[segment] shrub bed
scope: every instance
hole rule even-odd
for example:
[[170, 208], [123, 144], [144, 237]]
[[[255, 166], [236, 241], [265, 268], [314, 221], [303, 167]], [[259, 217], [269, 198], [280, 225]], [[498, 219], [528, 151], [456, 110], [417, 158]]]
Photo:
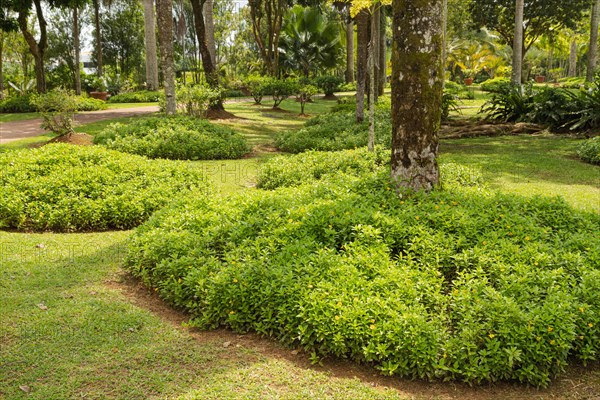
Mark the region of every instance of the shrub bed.
[[158, 102], [161, 97], [161, 92], [155, 91], [148, 91], [143, 91], [131, 92], [125, 93], [121, 93], [110, 97], [108, 101], [110, 103], [139, 103]]
[[249, 152], [250, 148], [243, 136], [229, 128], [213, 124], [207, 121], [191, 117], [177, 116], [179, 117], [161, 117], [138, 120], [126, 125], [117, 123], [109, 126], [102, 132], [94, 138], [94, 143], [104, 145], [112, 149], [153, 158], [159, 158], [183, 160], [236, 159]]
[[579, 157], [586, 162], [597, 165], [600, 165], [600, 136], [586, 140], [580, 144], [577, 150]]
[[37, 149], [8, 152], [0, 155], [0, 225], [24, 230], [69, 232], [80, 231], [97, 231], [113, 229], [129, 229], [142, 223], [154, 212], [163, 206], [177, 194], [185, 193], [193, 189], [206, 192], [208, 185], [205, 178], [185, 164], [163, 161], [153, 161], [140, 157], [96, 147], [80, 147], [64, 144], [52, 144]]
[[[371, 165], [367, 159], [351, 173], [338, 172], [318, 181], [303, 177], [281, 184], [291, 186], [305, 180], [309, 184], [243, 193], [226, 200], [206, 198], [184, 200], [156, 214], [131, 237], [128, 268], [174, 306], [192, 313], [192, 325], [204, 328], [229, 327], [241, 332], [253, 330], [312, 353], [313, 360], [325, 356], [343, 357], [371, 364], [386, 374], [433, 379], [451, 379], [473, 382], [513, 379], [541, 386], [566, 367], [570, 355], [584, 361], [596, 359], [600, 348], [600, 240], [597, 233], [600, 215], [575, 211], [559, 198], [525, 198], [492, 193], [477, 186], [478, 175], [451, 165], [441, 175], [449, 183], [444, 190], [401, 198], [389, 185], [387, 166]], [[316, 153], [292, 158], [302, 166]], [[345, 152], [350, 160], [358, 153]]]
[[[23, 96], [19, 96], [11, 97], [0, 102], [0, 113], [25, 113], [38, 111], [32, 101], [32, 95], [25, 95]], [[107, 108], [106, 104], [101, 100], [94, 99], [89, 97], [81, 96], [76, 96], [76, 111], [93, 111], [102, 110]]]

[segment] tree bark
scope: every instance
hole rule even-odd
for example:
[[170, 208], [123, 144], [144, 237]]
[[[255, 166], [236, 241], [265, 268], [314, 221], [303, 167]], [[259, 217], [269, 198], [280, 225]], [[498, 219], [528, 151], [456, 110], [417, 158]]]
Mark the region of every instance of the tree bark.
[[364, 122], [364, 107], [366, 87], [367, 63], [367, 57], [369, 38], [368, 23], [369, 25], [369, 12], [366, 10], [361, 10], [356, 17], [357, 29], [357, 80], [356, 103], [356, 119], [358, 123]]
[[96, 71], [98, 76], [101, 77], [103, 74], [103, 60], [102, 41], [102, 37], [100, 23], [100, 0], [93, 0], [94, 14], [95, 35], [96, 45], [96, 56], [97, 66]]
[[143, 0], [144, 14], [145, 45], [146, 49], [145, 59], [146, 67], [146, 88], [149, 90], [158, 90], [159, 86], [157, 49], [156, 38], [155, 13], [154, 6], [154, 0]]
[[598, 35], [600, 15], [600, 0], [596, 0], [593, 5], [591, 13], [591, 20], [590, 41], [588, 57], [588, 63], [586, 75], [586, 80], [591, 83], [594, 79], [595, 70], [597, 66], [598, 52]]
[[569, 65], [568, 75], [569, 77], [573, 77], [577, 76], [577, 41], [574, 37], [571, 42], [570, 48]]
[[384, 93], [387, 77], [387, 60], [386, 53], [387, 55], [386, 35], [387, 19], [386, 15], [385, 8], [381, 7], [380, 10], [380, 25], [379, 48], [379, 70], [378, 89], [378, 93], [381, 97]]
[[448, 40], [447, 38], [448, 30], [447, 26], [448, 24], [448, 0], [443, 0], [443, 24], [442, 28], [443, 34], [442, 60], [442, 62], [444, 75], [442, 84], [445, 89], [446, 77], [447, 55]]
[[346, 70], [345, 75], [346, 79], [346, 83], [350, 83], [354, 82], [354, 23], [350, 17], [348, 17], [349, 19], [346, 23]]
[[392, 53], [392, 144], [391, 177], [399, 189], [423, 190], [430, 191], [439, 183], [439, 171], [437, 160], [439, 144], [438, 133], [441, 121], [441, 107], [443, 72], [442, 67], [442, 48], [443, 44], [442, 21], [442, 0], [417, 1], [407, 0], [393, 0], [393, 31], [394, 39]]
[[522, 83], [523, 57], [524, 56], [523, 35], [524, 5], [524, 0], [516, 0], [515, 17], [514, 40], [513, 44], [512, 73], [512, 83], [520, 86]]
[[36, 77], [36, 88], [39, 93], [46, 93], [45, 62], [45, 53], [48, 47], [47, 36], [47, 23], [44, 17], [40, 0], [33, 0], [35, 7], [38, 21], [38, 25], [40, 32], [40, 38], [38, 42], [29, 30], [27, 18], [28, 16], [27, 12], [20, 11], [17, 18], [19, 27], [29, 48], [30, 52], [34, 58], [34, 66]]
[[207, 46], [210, 54], [212, 63], [216, 68], [217, 64], [216, 55], [215, 32], [213, 8], [214, 6], [214, 0], [206, 0], [203, 7], [205, 27], [206, 41]]
[[379, 53], [380, 47], [379, 43], [380, 39], [380, 10], [381, 4], [376, 3], [372, 6], [371, 31], [370, 45], [369, 52], [369, 56], [372, 60], [369, 73], [374, 76], [370, 79], [370, 88], [374, 88], [369, 93], [373, 92], [373, 96], [370, 95], [369, 105], [371, 101], [378, 102], [379, 92], [379, 79], [380, 75], [379, 58]]
[[4, 53], [3, 55], [4, 45], [4, 41], [5, 35], [4, 31], [0, 30], [0, 100], [4, 100], [4, 93], [5, 85], [4, 80], [3, 65]]
[[79, 18], [79, 12], [78, 7], [73, 7], [73, 35], [74, 59], [74, 83], [75, 91], [77, 95], [81, 95], [82, 90], [81, 87], [81, 80], [80, 57], [80, 41]]
[[176, 111], [175, 76], [175, 70], [173, 54], [173, 27], [172, 0], [157, 0], [157, 12], [158, 28], [160, 52], [164, 83], [164, 87], [166, 100], [166, 107], [165, 111], [167, 115], [174, 115]]

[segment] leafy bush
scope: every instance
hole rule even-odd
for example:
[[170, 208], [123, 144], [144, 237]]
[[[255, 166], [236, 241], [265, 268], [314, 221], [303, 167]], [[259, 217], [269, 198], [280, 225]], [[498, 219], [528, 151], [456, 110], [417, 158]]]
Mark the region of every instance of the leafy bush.
[[458, 96], [447, 91], [444, 91], [442, 98], [442, 111], [441, 118], [443, 122], [449, 120], [450, 112], [455, 112], [460, 113], [459, 104], [460, 100]]
[[339, 91], [342, 84], [343, 84], [343, 80], [335, 76], [322, 76], [316, 78], [315, 82], [317, 87], [323, 91], [326, 96], [333, 96], [335, 92]]
[[155, 211], [161, 208], [177, 194], [186, 193], [191, 189], [207, 190], [208, 184], [202, 175], [183, 163], [160, 161], [150, 161], [142, 157], [129, 155], [92, 146], [81, 147], [64, 144], [52, 144], [37, 149], [16, 151], [0, 154], [0, 225], [25, 230], [67, 232], [118, 229], [129, 229], [142, 223]]
[[[542, 386], [564, 369], [570, 356], [586, 361], [597, 358], [600, 350], [600, 239], [597, 234], [600, 215], [575, 211], [559, 198], [525, 198], [492, 193], [479, 187], [463, 188], [460, 182], [472, 182], [472, 174], [450, 166], [450, 174], [456, 181], [447, 189], [401, 199], [390, 186], [388, 167], [364, 164], [351, 174], [339, 171], [320, 181], [308, 180], [307, 184], [268, 191], [258, 190], [223, 199], [202, 198], [185, 200], [156, 214], [132, 236], [127, 264], [129, 269], [174, 306], [192, 314], [191, 325], [206, 328], [225, 326], [241, 332], [252, 330], [313, 353], [313, 358], [337, 356], [371, 364], [386, 374], [433, 379], [452, 379], [471, 382], [511, 379]], [[295, 170], [301, 170], [314, 154], [297, 156]], [[349, 151], [349, 159], [359, 154]]]
[[264, 90], [272, 96], [274, 102], [273, 109], [278, 108], [281, 103], [290, 96], [298, 92], [298, 82], [292, 79], [269, 79], [266, 84]]
[[503, 92], [510, 88], [511, 84], [510, 80], [505, 78], [494, 78], [481, 83], [480, 87], [482, 91], [490, 92], [495, 93]]
[[357, 84], [356, 82], [353, 82], [349, 83], [345, 83], [341, 85], [340, 86], [339, 91], [344, 92], [355, 92], [357, 89]]
[[35, 107], [31, 102], [31, 93], [26, 95], [21, 95], [8, 98], [0, 102], [0, 113], [24, 113], [35, 112], [37, 111]]
[[75, 100], [76, 102], [76, 111], [93, 111], [104, 110], [108, 108], [106, 102], [86, 96], [76, 96]]
[[312, 100], [312, 97], [318, 93], [318, 88], [314, 86], [309, 84], [310, 85], [299, 86], [296, 96], [297, 101], [301, 103], [301, 111], [300, 115], [305, 115], [305, 107], [306, 103]]
[[580, 144], [577, 150], [577, 152], [580, 158], [585, 161], [592, 164], [600, 165], [600, 136], [586, 140]]
[[244, 84], [247, 89], [251, 94], [256, 104], [261, 104], [263, 98], [267, 93], [267, 89], [270, 79], [265, 77], [257, 76], [249, 76], [244, 80]]
[[[351, 111], [341, 111], [322, 114], [307, 121], [302, 129], [278, 133], [275, 138], [276, 147], [287, 152], [297, 153], [309, 150], [339, 150], [367, 146], [369, 126], [368, 122], [356, 123], [355, 113]], [[390, 111], [378, 108], [375, 114], [375, 143], [389, 147], [391, 142], [391, 124]]]
[[481, 108], [480, 113], [485, 113], [489, 119], [498, 121], [509, 122], [520, 122], [526, 120], [527, 116], [534, 110], [535, 103], [533, 90], [531, 85], [520, 88], [512, 85], [492, 95], [491, 99], [486, 102]]
[[111, 149], [149, 157], [182, 160], [236, 159], [247, 153], [250, 149], [244, 137], [227, 127], [213, 124], [207, 121], [191, 117], [176, 116], [178, 117], [160, 117], [138, 120], [125, 124], [112, 124], [94, 138], [94, 143], [104, 145]]
[[74, 119], [74, 115], [77, 108], [77, 100], [73, 93], [62, 89], [56, 89], [46, 93], [33, 95], [31, 99], [32, 103], [41, 114], [43, 119], [42, 128], [47, 129], [59, 135], [65, 135], [73, 132]]
[[111, 96], [108, 101], [110, 103], [141, 103], [156, 102], [160, 101], [161, 96], [161, 92], [155, 91], [149, 91], [145, 90], [143, 91], [131, 92], [125, 93], [121, 93], [117, 95]]
[[[209, 107], [223, 100], [225, 92], [221, 89], [215, 89], [201, 85], [194, 86], [185, 86], [178, 88], [176, 93], [178, 109], [189, 116], [201, 118], [205, 118]], [[164, 96], [161, 96], [160, 106], [162, 111], [165, 107], [165, 103]]]

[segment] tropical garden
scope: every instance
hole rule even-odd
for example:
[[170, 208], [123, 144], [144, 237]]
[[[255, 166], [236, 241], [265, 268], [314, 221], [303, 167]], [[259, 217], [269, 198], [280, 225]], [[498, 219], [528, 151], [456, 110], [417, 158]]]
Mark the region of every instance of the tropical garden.
[[598, 59], [600, 0], [334, 0], [0, 0], [0, 399], [114, 398], [119, 399], [596, 399], [600, 391], [600, 64]]

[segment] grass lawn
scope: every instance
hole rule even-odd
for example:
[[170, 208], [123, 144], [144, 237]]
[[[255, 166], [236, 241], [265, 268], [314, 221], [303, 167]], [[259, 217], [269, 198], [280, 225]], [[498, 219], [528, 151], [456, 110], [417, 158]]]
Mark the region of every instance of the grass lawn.
[[[129, 232], [110, 232], [90, 234], [31, 234], [0, 231], [0, 399], [118, 398], [123, 399], [167, 398], [172, 399], [554, 399], [593, 399], [600, 391], [600, 366], [573, 367], [544, 391], [507, 383], [472, 388], [462, 384], [426, 383], [383, 377], [369, 367], [338, 360], [325, 360], [323, 365], [311, 365], [309, 355], [282, 347], [274, 341], [251, 334], [240, 335], [224, 330], [205, 332], [191, 330], [182, 325], [186, 317], [169, 308], [126, 275], [121, 267]], [[554, 136], [514, 137], [444, 140], [441, 147], [441, 162], [456, 162], [482, 169], [493, 187], [505, 192], [527, 195], [561, 195], [576, 207], [600, 212], [600, 168], [579, 162], [574, 152], [579, 140]], [[227, 110], [244, 119], [222, 121], [247, 135], [252, 144], [268, 146], [277, 130], [298, 128], [305, 120], [298, 116], [300, 105], [288, 99], [280, 107], [290, 112], [273, 112], [266, 98], [263, 106], [252, 106], [247, 102], [227, 104]], [[223, 195], [252, 187], [262, 157], [268, 157], [271, 153], [259, 152], [260, 157], [237, 160], [195, 162], [194, 167], [203, 169]], [[333, 106], [335, 102], [318, 101], [307, 106], [307, 113], [314, 114]], [[47, 136], [0, 146], [0, 151], [26, 147], [35, 140], [52, 138]], [[99, 132], [109, 121], [77, 128], [91, 134]]]

